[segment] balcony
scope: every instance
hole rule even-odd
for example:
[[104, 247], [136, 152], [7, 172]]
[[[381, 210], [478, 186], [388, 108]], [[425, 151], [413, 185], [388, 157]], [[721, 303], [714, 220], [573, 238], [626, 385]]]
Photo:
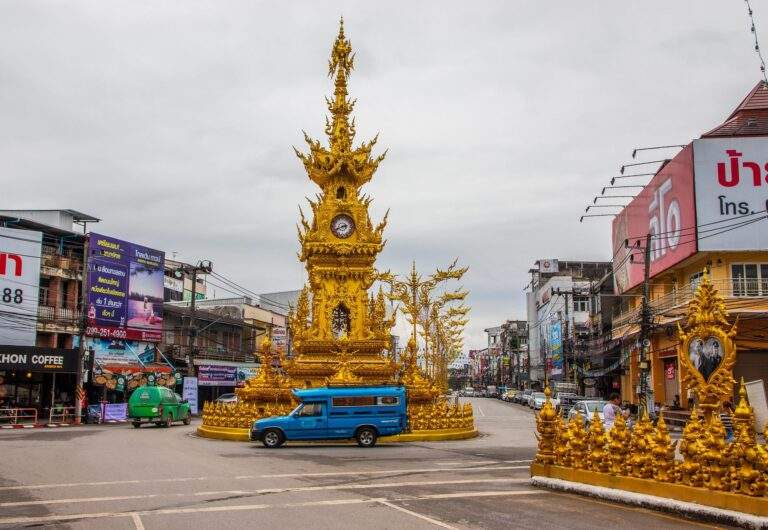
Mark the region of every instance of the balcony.
[[[758, 279], [749, 279], [741, 277], [716, 280], [711, 281], [715, 288], [725, 299], [727, 312], [745, 312], [768, 311], [768, 278]], [[688, 304], [693, 298], [697, 284], [686, 284], [650, 301], [650, 306], [654, 315], [674, 319], [684, 316]], [[641, 309], [639, 308], [624, 312], [613, 318], [614, 337], [617, 329], [627, 325], [639, 323]]]
[[164, 355], [175, 360], [187, 361], [187, 357], [193, 349], [194, 351], [193, 358], [203, 358], [209, 360], [249, 363], [257, 362], [253, 353], [226, 349], [207, 347], [199, 347], [191, 348], [188, 346], [176, 344], [165, 344], [163, 351]]
[[82, 258], [74, 253], [60, 254], [57, 249], [44, 245], [42, 249], [41, 262], [41, 275], [46, 276], [60, 277], [66, 279], [82, 280], [83, 263]]
[[77, 309], [60, 308], [44, 305], [38, 305], [38, 318], [37, 327], [38, 331], [74, 334], [80, 333], [80, 313]]

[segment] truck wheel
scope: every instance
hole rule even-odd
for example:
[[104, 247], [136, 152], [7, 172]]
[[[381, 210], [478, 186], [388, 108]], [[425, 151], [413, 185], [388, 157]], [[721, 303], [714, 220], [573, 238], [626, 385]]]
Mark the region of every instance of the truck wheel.
[[134, 428], [140, 428], [141, 424], [140, 422], [133, 422], [132, 424]]
[[172, 425], [173, 421], [173, 417], [170, 413], [165, 420], [163, 424], [163, 427], [170, 428]]
[[184, 425], [190, 425], [191, 421], [191, 416], [188, 414], [184, 419], [183, 421]]
[[376, 432], [373, 428], [367, 427], [362, 427], [357, 431], [356, 438], [357, 442], [360, 447], [372, 447], [376, 444], [377, 436]]
[[267, 448], [277, 448], [281, 446], [284, 442], [284, 437], [281, 432], [275, 429], [270, 429], [265, 431], [262, 437], [262, 441], [263, 445]]

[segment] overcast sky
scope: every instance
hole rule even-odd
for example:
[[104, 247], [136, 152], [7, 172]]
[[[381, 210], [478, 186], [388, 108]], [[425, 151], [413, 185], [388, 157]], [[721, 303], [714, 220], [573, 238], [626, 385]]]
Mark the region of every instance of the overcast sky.
[[[357, 100], [358, 141], [381, 132], [379, 144], [390, 152], [367, 190], [375, 199], [371, 214], [376, 221], [391, 207], [387, 244], [377, 266], [405, 272], [413, 258], [424, 272], [457, 258], [471, 268], [464, 283], [471, 292], [472, 319], [467, 331], [468, 347], [485, 345], [483, 329], [511, 318], [525, 318], [524, 293], [528, 270], [536, 259], [605, 260], [611, 256], [609, 221], [577, 222], [583, 208], [639, 146], [686, 142], [721, 123], [760, 78], [743, 1], [658, 1], [340, 2], [131, 1], [47, 2], [2, 0], [0, 4], [0, 208], [73, 208], [101, 218], [100, 232], [164, 250], [188, 261], [211, 259], [218, 272], [257, 292], [297, 289], [303, 281], [296, 236], [297, 205], [316, 192], [290, 146], [303, 147], [301, 129], [322, 138], [326, 95], [333, 93], [326, 62], [342, 14], [357, 57], [349, 91]], [[768, 30], [768, 4], [755, 3], [758, 25]]]

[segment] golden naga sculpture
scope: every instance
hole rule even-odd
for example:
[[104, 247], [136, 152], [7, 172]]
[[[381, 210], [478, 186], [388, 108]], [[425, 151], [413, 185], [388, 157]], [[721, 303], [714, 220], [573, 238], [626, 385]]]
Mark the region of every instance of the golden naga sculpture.
[[[689, 306], [685, 328], [679, 327], [681, 342], [678, 356], [685, 377], [698, 400], [678, 442], [672, 440], [662, 415], [654, 426], [645, 413], [631, 429], [619, 414], [611, 430], [606, 434], [596, 413], [592, 419], [585, 448], [582, 431], [573, 420], [567, 427], [555, 414], [550, 402], [549, 387], [545, 390], [546, 401], [537, 420], [539, 449], [531, 468], [532, 475], [558, 478], [674, 498], [727, 509], [740, 509], [757, 515], [768, 515], [768, 449], [756, 438], [754, 412], [748, 401], [744, 380], [740, 383], [738, 404], [732, 415], [734, 437], [728, 441], [721, 416], [723, 401], [731, 399], [734, 383], [732, 371], [736, 356], [734, 341], [737, 326], [728, 322], [723, 301], [705, 274]], [[742, 495], [752, 500], [734, 499], [734, 494]], [[610, 476], [623, 477], [619, 482]]]
[[[402, 384], [407, 387], [409, 424], [408, 431], [462, 431], [461, 438], [476, 434], [471, 405], [449, 404], [432, 381], [420, 372], [417, 361], [416, 333], [408, 346], [402, 366], [384, 354], [391, 346], [391, 331], [396, 316], [387, 314], [387, 297], [381, 289], [373, 293], [373, 282], [383, 279], [373, 266], [385, 244], [383, 233], [387, 223], [387, 214], [377, 225], [371, 222], [368, 209], [372, 200], [360, 188], [370, 181], [385, 155], [372, 156], [375, 139], [354, 147], [355, 125], [351, 115], [355, 102], [348, 97], [347, 83], [354, 66], [352, 47], [345, 35], [342, 21], [331, 51], [329, 74], [334, 80], [334, 96], [327, 100], [330, 117], [326, 121], [327, 147], [304, 134], [309, 150], [306, 154], [296, 151], [309, 177], [321, 190], [313, 199], [308, 199], [312, 212], [309, 220], [299, 208], [298, 236], [301, 249], [297, 258], [306, 265], [308, 280], [288, 318], [293, 357], [279, 359], [279, 370], [269, 341], [265, 339], [260, 348], [261, 370], [238, 391], [237, 404], [204, 404], [202, 434], [207, 435], [206, 428], [248, 428], [255, 419], [288, 413], [294, 407], [292, 389], [328, 385]], [[442, 330], [441, 340], [456, 348], [456, 326], [467, 323], [462, 319], [468, 310], [450, 304], [464, 299], [465, 291], [443, 293], [439, 314], [447, 317], [451, 330]], [[445, 271], [438, 270], [432, 278], [436, 285], [450, 279], [459, 279], [466, 269], [457, 269], [455, 263]], [[447, 368], [438, 374], [447, 380]]]

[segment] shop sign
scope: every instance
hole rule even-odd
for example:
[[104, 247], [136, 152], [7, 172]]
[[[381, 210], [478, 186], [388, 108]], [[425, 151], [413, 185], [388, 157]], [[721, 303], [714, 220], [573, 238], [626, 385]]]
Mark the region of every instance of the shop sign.
[[184, 292], [184, 283], [182, 279], [174, 278], [167, 275], [163, 277], [164, 287], [165, 288], [175, 292], [182, 293]]
[[73, 373], [77, 371], [77, 359], [80, 352], [76, 349], [47, 348], [41, 347], [7, 346], [0, 346], [0, 370], [10, 370], [40, 372], [50, 372]]
[[198, 368], [198, 386], [235, 386], [236, 382], [237, 366], [213, 365], [200, 365]]
[[[696, 240], [690, 228], [696, 225], [696, 215], [694, 193], [693, 146], [688, 145], [660, 169], [651, 180], [641, 191], [613, 220], [612, 235], [614, 257], [614, 279], [616, 292], [620, 294], [642, 283], [644, 275], [643, 250], [636, 247], [637, 240], [644, 246], [646, 234], [651, 234], [650, 265], [650, 277], [655, 276], [694, 254], [696, 250]], [[626, 248], [625, 240], [630, 244]]]
[[183, 386], [182, 395], [183, 399], [187, 400], [189, 404], [191, 413], [194, 414], [198, 414], [198, 377], [183, 377]]
[[697, 223], [700, 227], [708, 227], [698, 231], [698, 251], [733, 250], [760, 250], [768, 248], [768, 232], [761, 223], [748, 223], [734, 230], [734, 223], [746, 223], [760, 219], [764, 216], [768, 194], [768, 141], [765, 137], [737, 138], [700, 138], [693, 142], [695, 166], [696, 209]]
[[87, 285], [87, 296], [88, 302], [86, 335], [94, 337], [158, 342], [162, 341], [164, 288], [164, 252], [137, 245], [114, 238], [92, 233], [88, 240]]
[[0, 342], [5, 345], [26, 346], [34, 346], [36, 339], [36, 325], [38, 312], [42, 232], [0, 227], [0, 306], [5, 317]]

